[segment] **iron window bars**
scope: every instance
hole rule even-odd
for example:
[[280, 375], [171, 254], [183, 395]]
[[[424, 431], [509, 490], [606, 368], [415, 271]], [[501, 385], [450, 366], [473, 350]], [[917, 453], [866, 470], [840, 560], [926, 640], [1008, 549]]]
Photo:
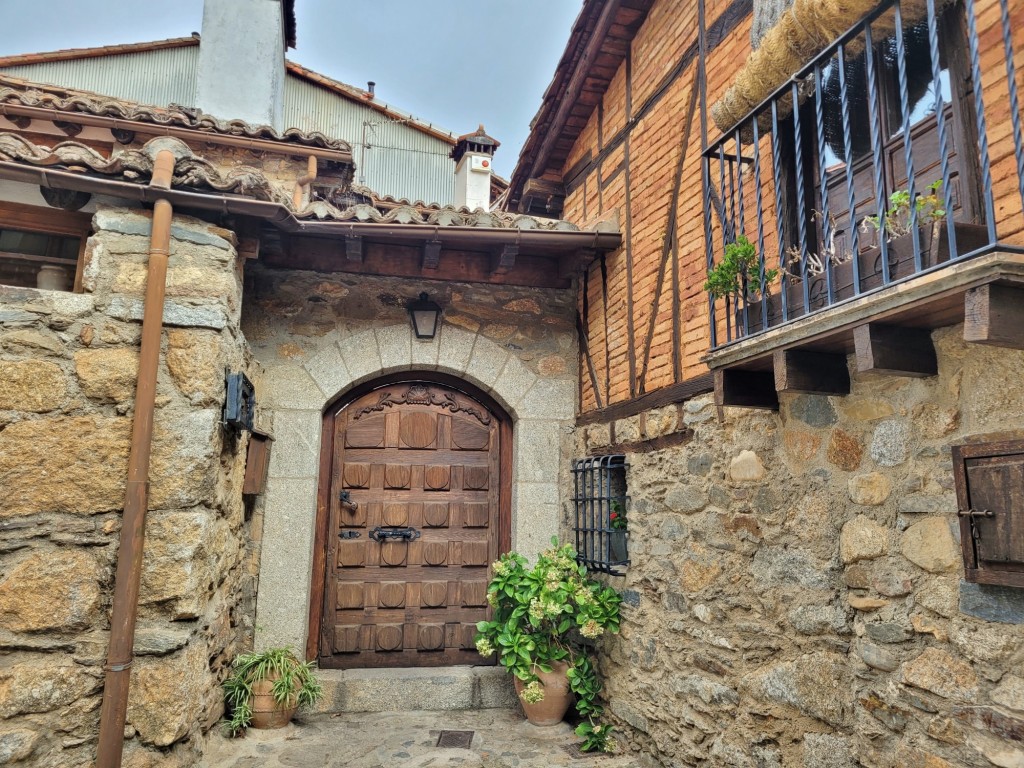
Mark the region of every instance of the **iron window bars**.
[[627, 494], [626, 475], [628, 464], [624, 455], [606, 455], [573, 461], [575, 524], [575, 536], [578, 559], [591, 570], [616, 575], [624, 575], [624, 569], [629, 563], [627, 545], [629, 533], [627, 527], [614, 527], [613, 520], [628, 521], [629, 498]]
[[[1007, 77], [1003, 94], [982, 87], [981, 49], [975, 0], [943, 6], [935, 0], [927, 0], [927, 14], [918, 24], [904, 25], [900, 0], [884, 0], [733, 127], [705, 148], [703, 159], [705, 238], [708, 270], [721, 260], [725, 247], [743, 235], [756, 247], [758, 264], [735, 297], [708, 297], [711, 349], [927, 272], [996, 250], [1020, 253], [1021, 248], [999, 241], [993, 185], [993, 164], [1016, 166], [999, 189], [1002, 196], [1018, 193], [1024, 205], [1024, 144], [1008, 0], [998, 0], [999, 27]], [[906, 255], [896, 254], [895, 240], [862, 225], [870, 217], [885, 218], [892, 193], [908, 192]], [[1008, 158], [991, 156], [986, 116], [993, 120], [991, 101], [1008, 100], [1012, 152]], [[921, 228], [916, 201], [932, 192], [945, 213], [931, 228]], [[877, 28], [884, 13], [895, 17], [895, 30], [884, 40]], [[831, 258], [836, 253], [852, 255], [841, 267]], [[764, 275], [776, 268], [780, 277], [770, 285]], [[939, 242], [929, 259], [927, 240]], [[957, 31], [966, 20], [966, 39]], [[959, 57], [959, 72], [949, 66]]]

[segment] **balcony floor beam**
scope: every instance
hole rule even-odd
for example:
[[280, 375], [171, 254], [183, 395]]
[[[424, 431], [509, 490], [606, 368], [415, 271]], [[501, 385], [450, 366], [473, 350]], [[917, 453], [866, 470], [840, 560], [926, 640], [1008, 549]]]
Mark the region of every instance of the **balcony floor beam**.
[[774, 374], [770, 371], [755, 371], [739, 369], [722, 369], [714, 371], [715, 399], [716, 405], [771, 410], [778, 410], [779, 406], [778, 396], [775, 387]]
[[850, 380], [846, 355], [801, 349], [775, 350], [773, 357], [775, 386], [778, 393], [799, 393], [842, 396], [850, 394]]
[[873, 323], [867, 323], [854, 329], [855, 356], [858, 372], [870, 372], [888, 375], [920, 378], [937, 375], [937, 358], [930, 331], [925, 329]]
[[968, 290], [965, 295], [965, 310], [964, 337], [965, 341], [1024, 350], [1024, 288], [996, 283], [992, 283]]

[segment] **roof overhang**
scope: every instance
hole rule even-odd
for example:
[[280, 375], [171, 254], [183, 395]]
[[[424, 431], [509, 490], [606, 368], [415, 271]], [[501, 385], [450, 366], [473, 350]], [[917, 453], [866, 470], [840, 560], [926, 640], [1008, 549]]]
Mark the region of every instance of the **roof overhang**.
[[622, 242], [619, 232], [440, 226], [349, 221], [304, 221], [282, 204], [229, 194], [155, 189], [149, 185], [0, 160], [0, 178], [49, 188], [66, 189], [147, 203], [163, 198], [180, 210], [210, 213], [239, 220], [238, 230], [259, 232], [266, 245], [260, 259], [272, 267], [371, 274], [424, 279], [562, 288], [571, 287], [573, 277], [604, 252], [617, 249]]
[[[634, 37], [646, 19], [655, 0], [586, 0], [573, 26], [568, 43], [544, 96], [511, 178], [505, 205], [507, 210], [516, 210], [524, 213], [548, 210], [549, 201], [557, 203], [564, 165], [575, 143], [625, 58]], [[557, 215], [558, 209], [548, 211]]]

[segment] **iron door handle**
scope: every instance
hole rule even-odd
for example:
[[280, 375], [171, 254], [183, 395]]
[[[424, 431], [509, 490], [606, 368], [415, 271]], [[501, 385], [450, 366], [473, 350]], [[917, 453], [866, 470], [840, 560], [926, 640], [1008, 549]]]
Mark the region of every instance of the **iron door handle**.
[[413, 527], [399, 528], [383, 528], [379, 526], [373, 529], [369, 534], [371, 538], [378, 542], [382, 542], [388, 539], [398, 539], [410, 542], [420, 537], [421, 532]]
[[358, 510], [358, 504], [351, 500], [349, 491], [343, 491], [339, 494], [340, 504], [342, 509], [353, 513]]

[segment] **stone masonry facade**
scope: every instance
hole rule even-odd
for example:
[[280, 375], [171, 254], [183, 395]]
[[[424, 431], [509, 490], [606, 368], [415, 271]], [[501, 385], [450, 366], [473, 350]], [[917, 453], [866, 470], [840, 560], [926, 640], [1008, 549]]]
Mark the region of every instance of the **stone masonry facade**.
[[[247, 269], [242, 329], [264, 374], [258, 395], [265, 426], [275, 434], [265, 500], [265, 521], [257, 611], [256, 646], [290, 645], [306, 647], [322, 419], [326, 407], [352, 387], [391, 373], [408, 371], [443, 372], [473, 384], [494, 398], [513, 420], [512, 546], [518, 551], [535, 555], [558, 533], [559, 507], [571, 482], [568, 471], [577, 403], [577, 350], [573, 291], [402, 280], [395, 278], [268, 269], [258, 266]], [[445, 310], [439, 333], [432, 342], [413, 338], [406, 305], [423, 290]]]
[[[983, 435], [1024, 430], [1024, 352], [964, 344], [960, 325], [934, 332], [940, 375], [922, 380], [853, 373], [849, 397], [782, 395], [779, 413], [726, 408], [720, 421], [711, 395], [614, 422], [614, 440], [629, 442], [685, 430], [690, 437], [683, 447], [628, 455], [630, 565], [624, 580], [616, 579], [624, 594], [622, 634], [605, 642], [601, 664], [611, 711], [642, 766], [867, 768], [1024, 766], [1024, 590], [968, 584], [964, 579], [950, 446]], [[576, 454], [603, 452], [613, 435], [609, 424], [580, 427]]]
[[[93, 765], [109, 630], [109, 618], [130, 440], [150, 227], [150, 213], [130, 208], [99, 208], [87, 248], [83, 294], [0, 287], [0, 487], [0, 763], [68, 768]], [[201, 750], [202, 737], [223, 715], [220, 681], [235, 654], [252, 642], [258, 527], [244, 507], [241, 489], [246, 443], [226, 436], [220, 425], [225, 369], [247, 370], [247, 352], [238, 329], [242, 286], [233, 233], [188, 217], [174, 216], [164, 333], [157, 392], [150, 498], [124, 764], [133, 767], [192, 765]]]

